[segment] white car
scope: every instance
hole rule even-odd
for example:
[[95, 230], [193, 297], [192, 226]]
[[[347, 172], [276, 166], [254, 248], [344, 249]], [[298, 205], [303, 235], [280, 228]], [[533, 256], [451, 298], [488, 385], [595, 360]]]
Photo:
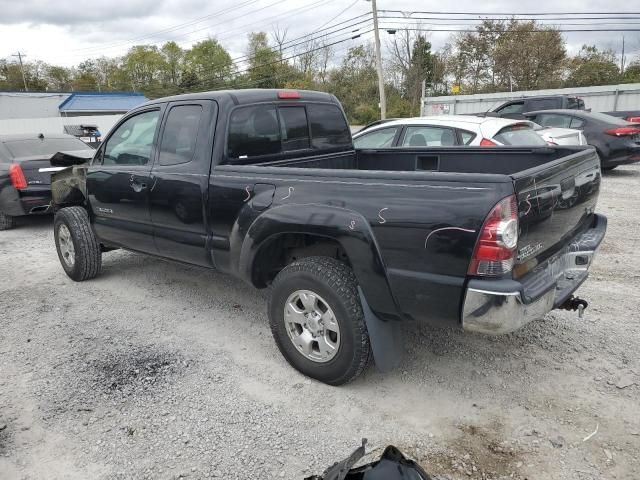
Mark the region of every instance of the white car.
[[490, 117], [459, 115], [442, 115], [392, 120], [366, 127], [353, 136], [355, 148], [379, 148], [431, 146], [435, 147], [444, 146], [544, 146], [549, 144], [566, 145], [579, 145], [586, 144], [581, 131], [559, 128], [544, 128], [530, 121]]

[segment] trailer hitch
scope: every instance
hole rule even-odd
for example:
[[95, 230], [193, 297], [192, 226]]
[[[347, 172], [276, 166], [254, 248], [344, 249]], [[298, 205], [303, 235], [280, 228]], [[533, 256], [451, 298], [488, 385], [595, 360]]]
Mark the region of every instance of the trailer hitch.
[[572, 295], [572, 296], [568, 298], [565, 302], [558, 307], [560, 309], [572, 311], [578, 311], [579, 318], [582, 318], [584, 310], [588, 307], [588, 302]]

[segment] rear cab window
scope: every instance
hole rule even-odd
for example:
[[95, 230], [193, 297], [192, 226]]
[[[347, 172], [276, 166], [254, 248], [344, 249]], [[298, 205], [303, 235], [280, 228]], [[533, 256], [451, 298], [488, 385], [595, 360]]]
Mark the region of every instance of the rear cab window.
[[508, 146], [547, 146], [546, 141], [541, 137], [527, 124], [515, 124], [502, 128], [493, 138], [502, 144]]
[[313, 152], [318, 150], [329, 151], [351, 147], [351, 136], [349, 127], [341, 110], [338, 106], [330, 104], [305, 103], [296, 105], [264, 104], [241, 106], [233, 110], [230, 117], [227, 142], [227, 156], [232, 162], [245, 159], [301, 151]]
[[526, 102], [526, 111], [530, 111], [545, 110], [553, 109], [561, 107], [561, 98], [541, 98], [539, 99], [531, 99]]

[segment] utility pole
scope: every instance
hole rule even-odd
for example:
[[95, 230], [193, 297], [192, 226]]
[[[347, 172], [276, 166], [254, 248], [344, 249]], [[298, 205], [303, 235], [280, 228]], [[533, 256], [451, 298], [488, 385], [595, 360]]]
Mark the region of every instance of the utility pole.
[[383, 69], [382, 65], [381, 50], [379, 32], [376, 0], [366, 0], [372, 2], [372, 6], [374, 29], [375, 43], [376, 65], [377, 69], [380, 105], [381, 120], [386, 118], [386, 98], [384, 88]]
[[11, 55], [14, 57], [18, 57], [24, 84], [25, 90], [25, 92], [28, 92], [28, 90], [26, 78], [24, 70], [24, 66], [22, 60], [23, 57], [26, 57], [26, 55], [21, 53], [22, 52], [18, 51], [17, 54]]
[[621, 61], [620, 74], [622, 75], [624, 74], [625, 62], [625, 38], [623, 34], [622, 39], [622, 50]]

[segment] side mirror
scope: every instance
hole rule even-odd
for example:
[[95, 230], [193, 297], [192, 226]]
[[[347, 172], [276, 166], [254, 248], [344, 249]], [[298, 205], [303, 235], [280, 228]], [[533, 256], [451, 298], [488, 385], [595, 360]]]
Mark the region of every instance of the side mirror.
[[50, 158], [50, 162], [53, 167], [67, 167], [75, 165], [80, 165], [86, 163], [92, 159], [95, 152], [91, 151], [76, 151], [72, 152], [57, 152]]

